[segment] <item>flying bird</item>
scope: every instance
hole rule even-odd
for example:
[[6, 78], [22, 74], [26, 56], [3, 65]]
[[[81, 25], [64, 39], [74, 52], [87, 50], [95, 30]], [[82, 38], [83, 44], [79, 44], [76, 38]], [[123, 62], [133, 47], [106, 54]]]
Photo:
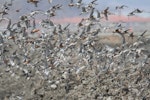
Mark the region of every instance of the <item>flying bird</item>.
[[135, 36], [133, 32], [129, 34], [129, 38], [130, 36], [133, 41], [134, 36]]
[[79, 9], [82, 4], [82, 0], [78, 0], [78, 3], [77, 1], [76, 5]]
[[135, 14], [133, 10], [132, 12], [131, 12], [126, 16], [134, 16]]
[[39, 3], [39, 1], [37, 0], [27, 0], [27, 3], [32, 3], [36, 6], [34, 7], [37, 7], [37, 3]]
[[116, 10], [119, 9], [124, 9], [126, 7], [127, 8], [129, 6], [123, 5], [119, 6], [116, 6], [115, 10], [116, 8]]
[[134, 13], [142, 13], [144, 11], [142, 10], [141, 10], [137, 8], [137, 9], [134, 10]]
[[91, 1], [91, 4], [96, 4], [94, 3], [98, 0], [95, 0]]
[[108, 16], [109, 10], [108, 12], [109, 8], [108, 6], [106, 9], [105, 8], [103, 12], [102, 12], [104, 15], [106, 20], [108, 20]]
[[52, 3], [53, 0], [48, 0], [49, 3]]
[[71, 0], [69, 4], [68, 5], [69, 7], [73, 7], [75, 4], [74, 5], [73, 0]]
[[147, 31], [146, 29], [140, 36], [143, 37], [144, 35]]

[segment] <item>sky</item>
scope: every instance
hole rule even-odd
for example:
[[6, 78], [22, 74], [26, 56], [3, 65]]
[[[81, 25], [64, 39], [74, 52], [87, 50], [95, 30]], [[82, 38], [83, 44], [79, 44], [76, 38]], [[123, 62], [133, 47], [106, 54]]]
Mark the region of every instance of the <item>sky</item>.
[[[84, 16], [79, 16], [80, 12], [82, 11], [75, 7], [73, 7], [71, 8], [67, 6], [70, 1], [71, 0], [53, 0], [51, 4], [48, 3], [48, 0], [39, 0], [38, 7], [35, 7], [34, 4], [30, 3], [27, 3], [27, 0], [14, 0], [13, 2], [13, 6], [12, 6], [10, 11], [9, 12], [9, 17], [17, 20], [21, 15], [25, 15], [32, 11], [37, 10], [43, 10], [45, 11], [49, 9], [52, 5], [61, 4], [63, 5], [62, 9], [56, 13], [58, 15], [53, 19], [58, 23], [63, 23], [68, 22], [75, 23], [79, 22], [82, 18]], [[114, 16], [110, 16], [109, 20], [112, 21], [117, 21], [121, 20], [128, 21], [147, 22], [150, 22], [150, 13], [147, 13], [139, 14], [136, 16], [132, 17], [128, 19], [127, 14], [137, 8], [138, 8], [145, 11], [146, 12], [150, 12], [150, 8], [149, 3], [150, 5], [150, 0], [97, 0], [97, 4], [96, 9], [98, 9], [100, 11], [104, 10], [105, 8], [109, 6], [111, 11], [117, 15]], [[129, 7], [121, 11], [121, 16], [118, 16], [118, 11], [115, 10], [115, 6], [125, 5]], [[93, 0], [83, 0], [81, 1], [85, 4], [89, 4], [88, 3]], [[10, 2], [10, 0], [0, 0], [0, 5], [1, 5], [6, 1]], [[19, 12], [16, 12], [16, 10], [19, 10]], [[78, 0], [73, 0], [76, 1]]]

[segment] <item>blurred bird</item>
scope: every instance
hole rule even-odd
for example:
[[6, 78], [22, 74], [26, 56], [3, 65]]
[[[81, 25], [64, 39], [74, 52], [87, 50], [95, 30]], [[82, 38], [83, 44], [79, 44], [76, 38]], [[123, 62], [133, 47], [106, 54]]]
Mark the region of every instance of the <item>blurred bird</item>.
[[41, 31], [38, 29], [33, 29], [31, 32], [31, 33], [35, 33]]
[[100, 19], [104, 18], [102, 17], [100, 12], [97, 10], [96, 9], [97, 14], [97, 18]]
[[137, 8], [137, 9], [134, 10], [134, 13], [142, 13], [144, 11], [142, 10], [141, 10]]
[[78, 0], [78, 3], [77, 1], [76, 5], [79, 9], [82, 4], [82, 0]]
[[108, 12], [109, 8], [108, 6], [105, 10], [104, 8], [104, 11], [101, 13], [104, 14], [105, 19], [108, 20], [108, 18], [109, 10]]
[[139, 35], [138, 40], [144, 39], [143, 38], [144, 36], [147, 31], [146, 29], [141, 35], [140, 33], [140, 37]]
[[116, 10], [119, 9], [124, 9], [124, 8], [129, 6], [124, 5], [120, 5], [122, 6], [116, 6], [115, 10], [116, 8]]
[[126, 30], [125, 30], [121, 33], [125, 34], [130, 33], [128, 32], [132, 29], [128, 29]]
[[144, 34], [148, 31], [146, 30], [140, 35], [141, 37], [144, 36]]
[[49, 3], [52, 3], [53, 0], [48, 0]]
[[82, 18], [80, 22], [78, 23], [78, 27], [84, 26], [83, 25], [83, 21], [86, 19]]
[[134, 16], [135, 14], [133, 10], [132, 12], [131, 12], [126, 16]]
[[94, 12], [95, 8], [92, 8], [91, 12], [89, 16], [89, 19], [92, 19], [90, 20], [95, 19], [94, 16]]
[[37, 0], [27, 0], [27, 3], [32, 3], [36, 6], [34, 7], [37, 7], [37, 3], [39, 3], [39, 1]]
[[68, 5], [69, 7], [73, 7], [75, 4], [74, 5], [73, 0], [71, 0], [69, 4]]
[[87, 7], [82, 7], [82, 11], [80, 15], [84, 13], [87, 13], [88, 12], [86, 8]]
[[129, 34], [129, 38], [130, 36], [133, 42], [134, 34], [133, 32]]
[[90, 4], [97, 4], [95, 2], [98, 0], [94, 0], [90, 2], [92, 3]]

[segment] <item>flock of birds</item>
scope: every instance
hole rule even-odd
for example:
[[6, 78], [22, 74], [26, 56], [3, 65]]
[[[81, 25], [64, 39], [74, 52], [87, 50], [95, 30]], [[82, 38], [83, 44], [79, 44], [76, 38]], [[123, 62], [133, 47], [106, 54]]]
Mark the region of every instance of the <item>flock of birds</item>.
[[[146, 29], [142, 34], [138, 36], [137, 41], [130, 44], [128, 44], [125, 38], [126, 33], [132, 39], [135, 35], [129, 30], [122, 26], [122, 24], [116, 25], [112, 28], [114, 33], [118, 33], [122, 38], [122, 44], [116, 48], [106, 44], [100, 43], [100, 35], [102, 32], [102, 27], [100, 19], [105, 18], [103, 19], [109, 20], [109, 14], [114, 14], [109, 11], [109, 6], [101, 12], [95, 8], [97, 0], [92, 0], [89, 4], [85, 6], [82, 0], [75, 1], [71, 0], [68, 6], [71, 7], [76, 7], [81, 10], [81, 15], [85, 13], [90, 16], [83, 18], [76, 26], [76, 30], [71, 30], [71, 24], [63, 25], [55, 23], [50, 19], [58, 14], [55, 13], [63, 7], [63, 6], [59, 4], [53, 6], [46, 11], [39, 10], [33, 11], [26, 15], [21, 16], [17, 23], [12, 23], [11, 19], [7, 16], [7, 12], [12, 5], [6, 2], [1, 8], [2, 9], [0, 13], [2, 17], [0, 19], [0, 23], [4, 20], [7, 25], [5, 29], [0, 31], [0, 65], [6, 67], [8, 72], [12, 72], [11, 69], [16, 68], [22, 71], [24, 75], [28, 80], [32, 77], [31, 73], [27, 68], [33, 68], [37, 70], [41, 74], [44, 79], [52, 79], [53, 70], [57, 70], [63, 79], [68, 80], [70, 74], [73, 73], [80, 79], [83, 77], [79, 75], [84, 70], [89, 69], [94, 70], [95, 77], [101, 73], [106, 72], [112, 72], [126, 67], [127, 66], [137, 66], [137, 68], [141, 68], [150, 65], [150, 50], [145, 46], [150, 44], [150, 39], [143, 37], [147, 31]], [[42, 21], [37, 26], [35, 15], [42, 15], [47, 17], [46, 19], [42, 19]], [[139, 9], [135, 9], [135, 10], [129, 13], [129, 16], [133, 16], [138, 13], [143, 13], [144, 11]], [[29, 3], [33, 3], [37, 6], [40, 1], [36, 0], [28, 0]], [[120, 10], [125, 8], [128, 6], [123, 5], [119, 6], [116, 6], [116, 10]], [[70, 89], [65, 86], [66, 92]], [[52, 0], [49, 0], [49, 3], [52, 3]], [[39, 35], [38, 32], [42, 32]], [[97, 16], [94, 14], [97, 13]]]

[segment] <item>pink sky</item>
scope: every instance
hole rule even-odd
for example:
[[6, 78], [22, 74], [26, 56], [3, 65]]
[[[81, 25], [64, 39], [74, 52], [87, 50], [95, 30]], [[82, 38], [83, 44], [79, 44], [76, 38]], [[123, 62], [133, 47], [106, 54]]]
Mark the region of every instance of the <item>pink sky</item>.
[[[137, 16], [133, 16], [127, 17], [129, 16], [123, 16], [111, 15], [110, 14], [109, 19], [108, 21], [113, 22], [117, 22], [121, 21], [126, 22], [150, 22], [150, 18], [139, 17]], [[82, 17], [71, 17], [69, 18], [65, 17], [67, 18], [64, 18], [60, 19], [62, 18], [57, 19], [53, 19], [54, 22], [57, 23], [79, 23], [81, 21]], [[105, 21], [105, 19], [102, 20]]]
[[109, 15], [109, 20], [113, 22], [123, 21], [126, 22], [150, 22], [150, 18], [146, 18], [137, 16], [129, 16], [131, 17], [125, 16], [121, 16], [111, 15], [110, 17]]
[[62, 18], [57, 19], [53, 19], [54, 22], [57, 23], [79, 23], [81, 21], [82, 17], [71, 17], [69, 18], [65, 17], [67, 18], [64, 18], [60, 19]]

